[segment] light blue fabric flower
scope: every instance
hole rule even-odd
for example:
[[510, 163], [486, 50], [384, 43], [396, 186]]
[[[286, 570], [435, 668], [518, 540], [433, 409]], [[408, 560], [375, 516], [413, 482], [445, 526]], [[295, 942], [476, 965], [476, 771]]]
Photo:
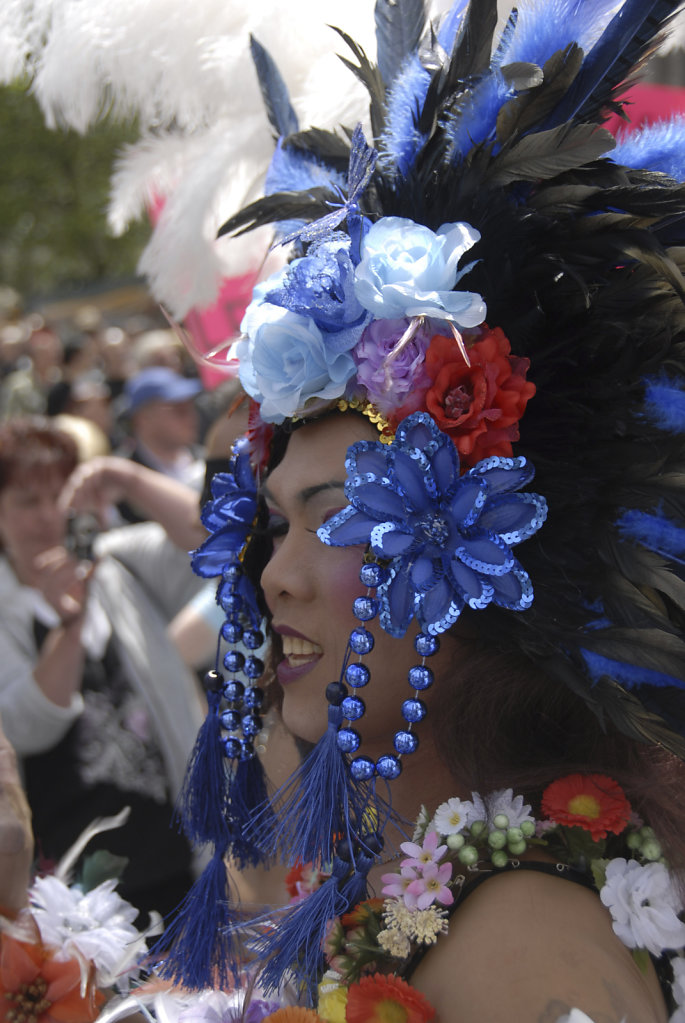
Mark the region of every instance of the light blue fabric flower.
[[373, 224], [364, 237], [361, 248], [361, 261], [356, 269], [355, 290], [358, 301], [377, 318], [398, 318], [423, 315], [450, 321], [462, 327], [474, 327], [482, 323], [486, 315], [485, 303], [479, 294], [453, 290], [459, 279], [471, 269], [471, 264], [459, 272], [457, 268], [460, 257], [480, 239], [480, 233], [466, 223], [444, 224], [435, 232], [406, 218], [386, 217]]
[[533, 590], [529, 576], [512, 554], [511, 547], [537, 532], [546, 518], [547, 502], [539, 495], [514, 493], [531, 480], [535, 472], [525, 458], [489, 457], [460, 477], [456, 447], [427, 414], [419, 412], [402, 421], [391, 446], [363, 440], [349, 447], [346, 465], [348, 476], [344, 489], [350, 504], [318, 529], [318, 536], [324, 543], [335, 546], [369, 544], [374, 554], [389, 561], [389, 579], [378, 588], [381, 626], [392, 636], [402, 636], [415, 615], [424, 631], [434, 634], [445, 631], [456, 621], [464, 607], [482, 608], [491, 603], [514, 610], [524, 610], [532, 604]]
[[325, 337], [312, 318], [257, 299], [250, 304], [240, 328], [249, 336], [237, 344], [236, 353], [240, 363], [240, 380], [246, 392], [260, 404], [260, 415], [265, 422], [279, 423], [301, 411], [310, 399], [333, 400], [344, 393], [347, 382], [357, 370], [351, 354], [330, 350]]

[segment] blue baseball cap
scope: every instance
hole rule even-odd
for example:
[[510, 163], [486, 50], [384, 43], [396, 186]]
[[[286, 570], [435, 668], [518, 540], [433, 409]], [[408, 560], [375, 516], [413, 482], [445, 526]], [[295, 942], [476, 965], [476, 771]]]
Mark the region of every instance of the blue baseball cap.
[[151, 401], [160, 401], [179, 403], [195, 397], [204, 387], [198, 379], [183, 377], [167, 367], [153, 366], [143, 370], [126, 382], [122, 397], [122, 413], [129, 416]]

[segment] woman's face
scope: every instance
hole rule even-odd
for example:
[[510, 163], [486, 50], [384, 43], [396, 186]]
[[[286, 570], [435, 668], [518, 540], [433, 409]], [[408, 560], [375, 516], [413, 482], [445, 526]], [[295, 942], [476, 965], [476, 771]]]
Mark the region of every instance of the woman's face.
[[28, 475], [6, 485], [0, 493], [0, 536], [4, 550], [19, 580], [31, 585], [34, 570], [33, 565], [34, 559], [45, 550], [63, 543], [65, 534], [66, 520], [58, 505], [58, 498], [65, 482], [63, 473], [54, 468]]
[[[343, 488], [346, 475], [344, 464], [347, 448], [357, 440], [378, 438], [374, 428], [357, 415], [339, 415], [302, 427], [291, 436], [284, 458], [269, 477], [264, 488], [274, 539], [274, 551], [260, 579], [273, 618], [272, 627], [280, 636], [284, 653], [276, 671], [283, 690], [283, 718], [289, 729], [298, 736], [314, 743], [324, 733], [327, 722], [326, 685], [339, 680], [350, 631], [360, 624], [351, 610], [355, 598], [367, 592], [358, 577], [365, 548], [360, 546], [340, 548], [326, 546], [317, 538], [316, 529], [347, 504]], [[363, 658], [371, 673], [370, 684], [358, 692], [367, 705], [364, 717], [354, 725], [364, 738], [360, 752], [371, 756], [392, 752], [392, 734], [404, 725], [400, 704], [413, 693], [407, 681], [408, 668], [421, 662], [412, 645], [418, 628], [413, 622], [403, 639], [388, 637], [376, 619], [367, 625], [375, 638], [374, 650]], [[443, 642], [441, 652], [429, 659], [436, 676], [451, 660], [450, 643]], [[422, 696], [429, 703], [436, 684]]]

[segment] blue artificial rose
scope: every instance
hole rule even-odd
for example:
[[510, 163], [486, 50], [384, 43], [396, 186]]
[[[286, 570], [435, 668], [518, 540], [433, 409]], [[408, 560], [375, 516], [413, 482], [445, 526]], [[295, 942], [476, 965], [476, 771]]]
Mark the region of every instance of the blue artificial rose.
[[471, 267], [458, 271], [460, 257], [480, 239], [479, 232], [466, 223], [444, 224], [435, 232], [406, 218], [388, 217], [379, 220], [369, 229], [362, 242], [360, 264], [356, 267], [355, 292], [361, 304], [379, 319], [424, 316], [450, 321], [462, 327], [474, 327], [482, 323], [486, 315], [486, 307], [481, 295], [453, 290], [457, 282]]
[[343, 395], [348, 380], [355, 374], [356, 366], [350, 354], [330, 350], [325, 337], [311, 318], [261, 300], [259, 296], [249, 306], [240, 328], [249, 337], [237, 344], [236, 353], [240, 363], [240, 380], [246, 392], [260, 404], [260, 415], [265, 422], [279, 423], [303, 410], [306, 403], [312, 399], [332, 400]]
[[327, 338], [327, 348], [337, 351], [347, 351], [358, 341], [368, 315], [355, 295], [354, 266], [349, 254], [350, 238], [337, 231], [331, 238], [311, 245], [304, 257], [296, 259], [266, 282], [265, 300], [311, 318], [324, 333], [333, 335]]

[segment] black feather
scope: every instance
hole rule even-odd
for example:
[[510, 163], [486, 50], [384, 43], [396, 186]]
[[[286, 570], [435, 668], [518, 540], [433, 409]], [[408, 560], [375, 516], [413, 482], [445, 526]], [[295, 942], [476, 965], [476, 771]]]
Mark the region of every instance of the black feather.
[[478, 75], [487, 69], [490, 61], [493, 37], [497, 22], [497, 0], [470, 0], [452, 51], [451, 63], [459, 72], [459, 77], [463, 79]]
[[297, 192], [278, 192], [261, 198], [245, 207], [223, 224], [217, 233], [217, 238], [229, 234], [242, 234], [261, 226], [287, 220], [302, 220], [311, 221], [330, 212], [329, 201], [338, 201], [339, 197], [326, 187], [318, 186], [307, 193]]
[[381, 135], [383, 130], [385, 114], [385, 82], [377, 66], [370, 61], [361, 47], [344, 31], [334, 26], [330, 26], [345, 42], [358, 62], [357, 65], [339, 54], [339, 58], [365, 86], [370, 96], [370, 119], [374, 139], [378, 139]]
[[386, 88], [390, 87], [398, 71], [408, 56], [416, 50], [425, 29], [426, 15], [424, 0], [376, 0], [375, 9], [375, 20], [377, 51], [377, 66]]

